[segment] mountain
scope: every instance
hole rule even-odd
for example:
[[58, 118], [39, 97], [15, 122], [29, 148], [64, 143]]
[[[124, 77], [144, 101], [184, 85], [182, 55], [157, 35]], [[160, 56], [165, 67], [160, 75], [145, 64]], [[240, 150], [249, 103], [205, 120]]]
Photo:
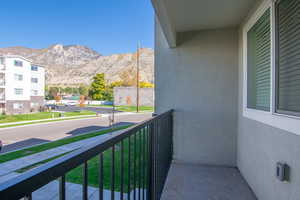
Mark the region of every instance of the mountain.
[[[116, 54], [108, 56], [103, 56], [95, 51], [85, 46], [77, 45], [71, 45], [65, 46], [61, 44], [56, 44], [47, 48], [41, 49], [35, 49], [18, 46], [14, 47], [0, 48], [0, 55], [19, 55], [29, 59], [35, 63], [44, 66], [46, 70], [46, 81], [47, 85], [66, 86], [74, 86], [82, 83], [86, 84], [90, 84], [94, 75], [98, 73], [105, 73], [105, 78], [110, 82], [121, 80], [122, 73], [134, 72], [136, 65], [136, 53]], [[146, 48], [142, 48], [140, 51], [140, 81], [153, 82], [154, 64], [154, 53], [152, 49]]]

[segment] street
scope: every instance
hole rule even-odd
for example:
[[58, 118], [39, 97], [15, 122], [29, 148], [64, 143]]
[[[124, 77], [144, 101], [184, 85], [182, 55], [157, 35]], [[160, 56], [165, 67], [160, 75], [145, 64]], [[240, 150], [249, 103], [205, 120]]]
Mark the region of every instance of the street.
[[[15, 150], [29, 146], [46, 142], [57, 140], [66, 137], [80, 134], [101, 129], [108, 128], [109, 122], [107, 116], [102, 118], [81, 119], [54, 122], [43, 124], [37, 124], [28, 126], [9, 128], [0, 130], [0, 138], [4, 146], [1, 152], [2, 153]], [[141, 122], [151, 117], [151, 112], [146, 114], [132, 114], [117, 116], [115, 116], [115, 125], [125, 125], [137, 123]]]

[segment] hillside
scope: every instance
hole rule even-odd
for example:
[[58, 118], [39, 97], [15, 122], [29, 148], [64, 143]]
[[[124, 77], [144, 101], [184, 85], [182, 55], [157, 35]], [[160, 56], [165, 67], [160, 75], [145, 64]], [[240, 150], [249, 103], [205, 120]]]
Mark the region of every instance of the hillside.
[[[20, 55], [29, 59], [36, 63], [44, 66], [46, 70], [46, 81], [47, 85], [70, 86], [78, 85], [82, 83], [89, 84], [96, 73], [105, 73], [106, 78], [109, 82], [121, 80], [120, 79], [121, 74], [127, 71], [133, 71], [136, 67], [136, 53], [118, 54], [107, 56], [103, 56], [95, 51], [87, 47], [78, 45], [72, 45], [64, 46], [60, 44], [56, 44], [44, 49], [34, 49], [23, 47], [16, 47], [0, 48], [0, 54], [5, 55], [5, 54]], [[140, 59], [140, 77], [142, 81], [153, 82], [153, 78], [154, 54], [152, 49], [144, 48], [140, 50], [141, 54]]]

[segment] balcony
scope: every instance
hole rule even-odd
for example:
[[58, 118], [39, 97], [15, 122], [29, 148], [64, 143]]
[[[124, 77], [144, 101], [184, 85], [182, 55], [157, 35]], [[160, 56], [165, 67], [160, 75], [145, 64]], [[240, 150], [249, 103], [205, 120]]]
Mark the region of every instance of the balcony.
[[5, 81], [2, 79], [0, 79], [0, 89], [2, 86], [2, 89], [5, 85]]
[[[168, 111], [145, 122], [128, 129], [112, 138], [100, 143], [96, 143], [83, 149], [78, 150], [27, 172], [5, 182], [0, 185], [0, 200], [29, 199], [41, 199], [46, 200], [58, 199], [62, 200], [67, 199], [135, 199], [171, 200], [188, 199], [209, 199], [254, 200], [255, 198], [247, 184], [241, 176], [236, 168], [213, 166], [195, 165], [172, 162], [173, 148], [172, 137], [173, 139], [173, 116], [172, 111]], [[77, 172], [81, 178], [81, 184], [76, 184], [67, 182], [68, 172], [79, 167], [81, 168]], [[89, 174], [92, 159], [97, 159], [97, 174]], [[97, 187], [93, 187], [89, 186], [89, 180], [94, 177], [98, 182]]]
[[5, 72], [5, 65], [1, 64], [0, 65], [0, 73], [3, 72]]

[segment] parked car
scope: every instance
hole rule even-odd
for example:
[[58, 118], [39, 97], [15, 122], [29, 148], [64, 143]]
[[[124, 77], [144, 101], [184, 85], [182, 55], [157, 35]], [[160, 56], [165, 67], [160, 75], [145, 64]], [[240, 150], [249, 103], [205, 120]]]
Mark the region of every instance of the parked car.
[[77, 102], [68, 102], [64, 105], [67, 106], [76, 106], [77, 104]]

